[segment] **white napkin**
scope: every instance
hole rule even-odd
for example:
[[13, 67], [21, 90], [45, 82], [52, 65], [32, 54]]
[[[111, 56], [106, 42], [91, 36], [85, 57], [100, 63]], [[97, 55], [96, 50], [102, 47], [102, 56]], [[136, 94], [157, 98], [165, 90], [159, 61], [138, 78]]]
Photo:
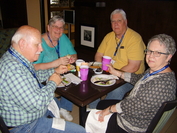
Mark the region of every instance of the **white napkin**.
[[112, 78], [115, 79], [120, 79], [116, 76], [111, 74], [112, 75], [108, 75]]
[[87, 133], [105, 133], [106, 131], [108, 122], [112, 114], [107, 115], [104, 117], [104, 121], [103, 122], [99, 122], [98, 119], [99, 114], [96, 114], [97, 110], [98, 111], [100, 110], [92, 109], [89, 114], [86, 121], [85, 128]]
[[70, 81], [75, 84], [79, 84], [82, 80], [73, 74], [71, 73], [69, 73], [65, 75], [67, 77], [72, 80]]
[[59, 129], [59, 130], [63, 130], [63, 132], [65, 128], [65, 124], [66, 124], [64, 119], [60, 118], [59, 108], [58, 107], [55, 101], [56, 100], [51, 100], [53, 101], [49, 104], [48, 109], [49, 110], [52, 112], [55, 117], [53, 119], [52, 128]]

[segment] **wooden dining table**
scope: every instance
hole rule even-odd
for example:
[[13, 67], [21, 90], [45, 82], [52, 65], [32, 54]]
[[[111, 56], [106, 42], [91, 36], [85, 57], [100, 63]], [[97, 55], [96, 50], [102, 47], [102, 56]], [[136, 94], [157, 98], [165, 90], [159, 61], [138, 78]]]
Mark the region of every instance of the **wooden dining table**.
[[[95, 75], [92, 69], [89, 69], [88, 79], [85, 81], [80, 82], [82, 83], [77, 84], [77, 85], [72, 83], [68, 86], [67, 87], [57, 88], [55, 92], [55, 93], [60, 95], [71, 101], [73, 103], [79, 106], [79, 124], [83, 126], [84, 124], [82, 120], [83, 115], [86, 113], [86, 107], [87, 105], [95, 100], [104, 96], [108, 93], [122, 85], [126, 83], [125, 82], [123, 79], [116, 79], [116, 83], [110, 86], [98, 86], [92, 83], [91, 80], [90, 80], [93, 75]], [[102, 73], [107, 74], [109, 74], [110, 73], [104, 72]], [[77, 72], [73, 74], [77, 75]]]

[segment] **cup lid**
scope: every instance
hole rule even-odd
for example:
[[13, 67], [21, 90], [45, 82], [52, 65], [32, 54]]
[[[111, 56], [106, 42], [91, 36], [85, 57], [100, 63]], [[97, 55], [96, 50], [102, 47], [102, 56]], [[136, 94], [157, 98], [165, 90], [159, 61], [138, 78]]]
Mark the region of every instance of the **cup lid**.
[[80, 68], [89, 68], [89, 66], [87, 65], [81, 65]]
[[77, 59], [76, 62], [86, 62], [82, 59]]
[[107, 59], [111, 59], [111, 57], [109, 56], [103, 56], [103, 58]]

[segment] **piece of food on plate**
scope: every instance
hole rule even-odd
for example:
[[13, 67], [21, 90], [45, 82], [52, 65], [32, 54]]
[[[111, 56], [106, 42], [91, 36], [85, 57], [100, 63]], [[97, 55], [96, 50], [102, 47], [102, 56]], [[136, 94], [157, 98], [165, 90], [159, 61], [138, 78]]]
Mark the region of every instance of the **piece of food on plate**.
[[[109, 85], [110, 83], [110, 81], [104, 82], [105, 81], [109, 79], [106, 78], [95, 78], [95, 81], [101, 81], [95, 84], [102, 85]], [[103, 82], [102, 83], [102, 81], [103, 81]]]
[[94, 69], [99, 68], [101, 67], [97, 65], [98, 66], [90, 66], [90, 68]]
[[66, 78], [61, 79], [64, 81], [62, 82], [65, 82], [67, 84], [70, 82], [66, 80]]
[[76, 70], [74, 65], [69, 64], [67, 65], [68, 71], [75, 72]]
[[97, 81], [103, 81], [103, 82], [99, 82], [94, 84], [103, 85], [109, 85], [113, 82], [111, 81], [110, 81], [104, 82], [104, 81], [108, 80], [108, 78], [96, 77], [95, 76], [94, 82]]
[[68, 64], [67, 67], [70, 72], [71, 69], [71, 64]]
[[89, 65], [90, 68], [94, 69], [101, 68], [102, 64], [101, 62], [90, 62]]
[[110, 85], [110, 81], [106, 82], [101, 82], [95, 84], [104, 85]]

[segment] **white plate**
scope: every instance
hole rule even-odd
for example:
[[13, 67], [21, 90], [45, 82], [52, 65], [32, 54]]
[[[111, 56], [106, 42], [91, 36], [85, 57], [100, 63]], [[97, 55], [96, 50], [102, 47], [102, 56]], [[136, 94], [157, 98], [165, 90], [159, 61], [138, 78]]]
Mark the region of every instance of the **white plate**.
[[[92, 76], [91, 81], [92, 83], [98, 86], [110, 86], [114, 84], [115, 84], [116, 81], [117, 80], [112, 77], [114, 76], [105, 74], [99, 74], [101, 75], [96, 75]], [[115, 80], [112, 80], [108, 81], [108, 84], [104, 85], [100, 83], [94, 83], [95, 81], [104, 80], [108, 80], [109, 79], [113, 79]]]
[[[57, 87], [64, 87], [64, 84], [67, 86], [71, 84], [71, 79], [67, 77], [65, 77], [65, 79], [62, 81], [62, 83], [59, 84]], [[63, 84], [63, 83], [65, 83]], [[62, 77], [63, 78], [63, 77]]]
[[98, 69], [93, 69], [94, 73], [97, 74], [102, 74], [103, 70], [99, 71], [96, 70]]
[[[95, 68], [101, 68], [102, 64], [101, 62], [94, 62], [94, 63], [93, 62], [89, 62], [88, 66], [89, 65], [89, 66], [91, 69], [95, 69]], [[94, 64], [92, 65], [92, 63]], [[91, 66], [92, 65], [92, 66]]]

